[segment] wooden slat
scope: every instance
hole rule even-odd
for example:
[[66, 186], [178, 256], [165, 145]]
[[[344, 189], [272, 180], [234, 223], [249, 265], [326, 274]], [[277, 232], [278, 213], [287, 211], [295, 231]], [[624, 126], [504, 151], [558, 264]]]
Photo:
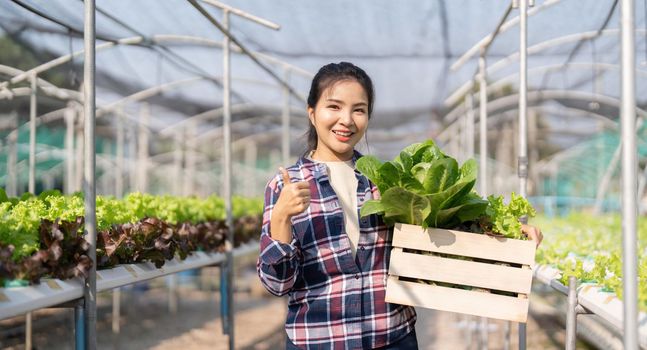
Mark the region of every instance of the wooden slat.
[[[526, 292], [528, 293], [518, 294], [518, 298], [525, 299], [527, 299], [530, 292]], [[526, 265], [522, 265], [521, 269], [525, 271], [531, 271], [530, 268], [530, 266]]]
[[531, 288], [532, 278], [532, 271], [514, 267], [509, 267], [486, 263], [461, 260], [398, 251], [394, 248], [391, 255], [389, 274], [398, 276], [430, 280], [505, 291], [528, 294]]
[[459, 231], [440, 229], [423, 229], [419, 226], [397, 223], [395, 227], [392, 246], [397, 247], [420, 250], [470, 257], [527, 265], [533, 265], [536, 247], [535, 242], [495, 237], [482, 234], [476, 234]]
[[445, 311], [455, 312], [523, 323], [527, 321], [529, 299], [522, 299], [473, 291], [469, 291], [402, 281], [389, 277], [386, 290], [386, 302], [422, 307]]

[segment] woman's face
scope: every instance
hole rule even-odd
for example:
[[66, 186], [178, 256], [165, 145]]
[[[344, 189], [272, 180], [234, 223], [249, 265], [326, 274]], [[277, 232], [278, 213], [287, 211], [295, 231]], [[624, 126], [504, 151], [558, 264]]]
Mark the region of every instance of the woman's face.
[[363, 87], [356, 80], [343, 80], [335, 83], [323, 91], [314, 109], [308, 106], [308, 113], [310, 121], [317, 131], [318, 141], [317, 147], [313, 155], [314, 159], [325, 161], [346, 161], [352, 158], [355, 145], [362, 139], [368, 125], [368, 97]]

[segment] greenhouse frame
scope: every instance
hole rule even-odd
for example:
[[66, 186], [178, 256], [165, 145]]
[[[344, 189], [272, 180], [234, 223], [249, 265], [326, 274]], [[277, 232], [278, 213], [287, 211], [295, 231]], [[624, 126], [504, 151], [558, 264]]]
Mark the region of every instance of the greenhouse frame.
[[[216, 269], [217, 297], [221, 330], [229, 349], [242, 348], [237, 339], [253, 329], [237, 329], [240, 266], [258, 257], [263, 195], [268, 180], [303, 154], [308, 125], [307, 92], [318, 68], [329, 62], [349, 61], [364, 67], [374, 80], [377, 98], [366, 140], [356, 145], [359, 151], [383, 159], [398, 158], [405, 146], [430, 139], [460, 164], [474, 158], [479, 166], [475, 189], [482, 198], [490, 194], [526, 198], [540, 214], [538, 218], [520, 217], [519, 222], [539, 226], [546, 237], [538, 249], [532, 270], [533, 292], [519, 297], [529, 299], [529, 322], [499, 321], [477, 313], [444, 315], [417, 308], [423, 321], [417, 328], [420, 347], [532, 348], [549, 346], [534, 343], [541, 331], [539, 305], [550, 299], [551, 322], [560, 318], [560, 340], [548, 333], [554, 348], [647, 349], [647, 238], [643, 216], [647, 213], [647, 68], [647, 2], [608, 0], [584, 4], [570, 0], [515, 0], [487, 4], [471, 0], [429, 2], [417, 5], [384, 1], [328, 2], [177, 0], [169, 1], [13, 0], [0, 3], [0, 187], [0, 301], [1, 346], [34, 348], [35, 311], [47, 309], [72, 310], [74, 323], [64, 327], [75, 349], [95, 349], [111, 343], [99, 335], [105, 312], [97, 309], [98, 294], [109, 295], [110, 332], [118, 339], [124, 320], [121, 303], [137, 283], [161, 281], [171, 315], [179, 312], [181, 277]], [[445, 317], [462, 340], [443, 343], [438, 330], [427, 329], [429, 317]], [[70, 256], [66, 266], [51, 257], [83, 248], [86, 253]], [[141, 229], [155, 238], [127, 238], [126, 233]], [[284, 338], [269, 347], [286, 345]]]

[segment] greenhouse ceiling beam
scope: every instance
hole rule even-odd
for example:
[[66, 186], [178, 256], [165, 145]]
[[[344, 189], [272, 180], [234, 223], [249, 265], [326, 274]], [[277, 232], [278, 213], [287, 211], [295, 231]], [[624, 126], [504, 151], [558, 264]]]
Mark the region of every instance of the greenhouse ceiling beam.
[[[224, 113], [224, 107], [219, 107], [205, 111], [190, 117], [184, 119], [177, 123], [160, 130], [159, 133], [164, 136], [169, 136], [177, 129], [185, 126], [192, 122], [206, 120], [222, 118]], [[235, 104], [231, 106], [232, 113], [239, 113], [254, 112], [260, 109], [275, 109], [280, 113], [282, 106], [276, 105], [253, 104], [249, 103], [244, 103], [242, 104]], [[305, 115], [305, 110], [302, 108], [290, 107], [290, 114]]]
[[[152, 47], [152, 49], [163, 55], [164, 57], [168, 58], [170, 63], [183, 70], [187, 70], [185, 66], [191, 67], [195, 70], [190, 73], [204, 76], [221, 88], [222, 88], [222, 83], [215, 79], [209, 78], [209, 74], [205, 70], [183, 57], [164, 47]], [[67, 29], [67, 35], [75, 34], [85, 38], [85, 30], [80, 30], [65, 22], [40, 11], [30, 6], [25, 4], [18, 0], [11, 0], [15, 3], [38, 16]], [[95, 6], [95, 11], [100, 13], [124, 27], [140, 36], [144, 36], [143, 34], [135, 30], [117, 18], [111, 15], [102, 9]], [[115, 43], [117, 39], [95, 34], [95, 42], [92, 44], [96, 44], [96, 39], [97, 39]], [[238, 94], [235, 95], [242, 100], [244, 100], [244, 98]], [[141, 46], [150, 48], [146, 43]], [[175, 60], [168, 57], [172, 56]], [[81, 0], [79, 1], [83, 2], [86, 0]], [[177, 59], [180, 63], [176, 62]]]
[[[116, 101], [105, 104], [97, 109], [97, 118], [105, 115], [118, 109], [125, 104], [128, 103], [141, 101], [161, 93], [168, 91], [183, 85], [207, 80], [202, 77], [193, 77], [195, 78], [184, 79], [162, 84], [142, 90]], [[65, 111], [70, 107], [65, 107], [60, 109], [52, 111], [37, 117], [37, 125], [44, 123], [48, 123], [63, 118]], [[21, 88], [7, 89], [11, 96], [28, 96], [32, 92], [30, 88], [25, 87]], [[266, 84], [273, 87], [277, 87], [276, 85], [252, 79], [241, 79], [235, 78], [233, 79], [261, 85]], [[80, 97], [78, 92], [73, 90], [63, 90], [65, 91], [77, 94], [73, 97]], [[132, 117], [128, 118], [135, 123], [139, 123], [139, 119]], [[64, 96], [60, 98], [71, 99], [71, 96]]]
[[[0, 92], [4, 89], [11, 85], [19, 83], [29, 78], [30, 74], [40, 74], [54, 68], [64, 64], [70, 61], [74, 58], [84, 54], [84, 50], [79, 50], [69, 54], [63, 55], [30, 69], [18, 74], [6, 81], [0, 82]], [[123, 38], [112, 42], [108, 42], [96, 45], [96, 51], [101, 51], [113, 48], [120, 45], [131, 46], [141, 46], [147, 43], [149, 39], [142, 36], [132, 36], [134, 37]], [[199, 42], [205, 39], [205, 45], [211, 45], [216, 46], [214, 42], [209, 43], [208, 39], [199, 37], [164, 35], [157, 35], [156, 40], [161, 42], [170, 41], [177, 41], [181, 42], [185, 40]], [[291, 65], [276, 59], [268, 59], [269, 55], [260, 54], [258, 57], [272, 63], [281, 64], [296, 72], [305, 76], [308, 72]], [[305, 98], [291, 89], [292, 95], [304, 102]], [[241, 52], [234, 50], [234, 52], [241, 54]], [[256, 51], [251, 54], [258, 54]], [[211, 79], [215, 79], [213, 76]]]
[[[593, 100], [605, 104], [620, 108], [620, 100], [614, 97], [602, 94], [584, 91], [562, 90], [533, 90], [528, 92], [528, 100], [538, 101], [564, 99], [572, 99], [585, 101], [589, 102]], [[488, 103], [488, 112], [495, 111], [500, 108], [503, 108], [518, 102], [518, 94], [512, 94], [510, 95], [504, 96]], [[647, 116], [646, 110], [638, 109], [640, 115], [644, 117]], [[452, 121], [455, 122], [459, 114], [452, 116]], [[462, 115], [467, 111], [464, 109]]]
[[[44, 91], [48, 96], [52, 96], [56, 97], [60, 99], [71, 99], [80, 100], [81, 94], [77, 91], [58, 87], [50, 82], [40, 77], [37, 77], [37, 82], [38, 88]], [[16, 76], [25, 73], [25, 71], [12, 67], [0, 64], [0, 74], [4, 74], [12, 76]], [[5, 88], [0, 92], [0, 96], [2, 96], [4, 92], [11, 91]]]
[[[112, 112], [116, 109], [128, 103], [138, 102], [168, 91], [175, 89], [182, 86], [206, 81], [207, 79], [201, 76], [178, 80], [157, 85], [134, 93], [130, 95], [102, 106], [97, 109], [97, 117], [100, 117], [108, 113]], [[259, 85], [264, 85], [269, 87], [278, 88], [280, 87], [267, 82], [254, 79], [242, 78], [236, 78], [232, 77], [232, 80]]]
[[[547, 40], [529, 47], [527, 51], [528, 55], [536, 54], [544, 50], [571, 42], [577, 41], [594, 39], [600, 36], [615, 36], [619, 35], [619, 29], [607, 29], [602, 31], [590, 31], [579, 33], [571, 34]], [[457, 89], [444, 101], [444, 105], [448, 107], [455, 104], [474, 87], [474, 80], [470, 79]], [[487, 69], [488, 76], [504, 68], [515, 62], [519, 59], [519, 52], [515, 52], [489, 66]], [[646, 34], [647, 30], [643, 29], [636, 29], [636, 33], [642, 34]]]
[[[229, 6], [213, 0], [206, 0], [205, 2], [229, 12], [251, 20], [275, 30], [279, 29], [280, 26], [271, 22]], [[189, 61], [174, 53], [167, 47], [155, 39], [167, 37], [175, 40], [187, 38], [203, 39], [211, 42], [215, 42], [205, 38], [171, 34], [169, 35], [154, 35], [150, 37], [150, 41], [157, 44], [157, 48], [164, 51], [164, 53], [170, 54], [197, 69], [200, 69]], [[264, 59], [274, 63], [278, 63], [285, 66], [289, 69], [306, 75], [310, 79], [312, 78], [313, 74], [302, 69], [268, 55], [258, 52], [252, 52], [256, 55]], [[96, 10], [119, 25], [135, 34], [140, 36], [145, 37], [146, 35], [123, 21], [100, 8]], [[241, 49], [237, 47], [232, 47], [236, 53], [242, 53]], [[223, 47], [221, 42], [216, 42], [221, 50]]]
[[[517, 16], [502, 24], [500, 24], [495, 32], [486, 36], [468, 50], [451, 65], [450, 70], [455, 71], [462, 67], [467, 61], [480, 52], [481, 48], [490, 43], [494, 40], [495, 35], [502, 33], [517, 25], [521, 18]], [[539, 12], [560, 2], [562, 0], [548, 0], [540, 5], [528, 11], [528, 16], [532, 16]]]
[[[620, 108], [620, 100], [611, 96], [580, 91], [562, 90], [536, 90], [528, 92], [528, 101], [539, 102], [550, 100], [565, 98], [589, 102], [592, 100], [602, 103], [614, 106]], [[518, 104], [518, 94], [513, 94], [499, 98], [488, 103], [488, 114], [499, 109]], [[456, 119], [439, 134], [438, 139], [447, 139], [461, 124], [459, 119], [455, 118]], [[643, 118], [647, 118], [647, 112], [641, 108], [636, 108], [639, 115]]]
[[[488, 94], [498, 91], [507, 84], [517, 79], [518, 73], [513, 73], [511, 74], [499, 79], [491, 84], [489, 84], [487, 90]], [[606, 63], [582, 62], [568, 64], [576, 68], [590, 68], [592, 67], [606, 69], [620, 69], [619, 65]], [[467, 113], [467, 106], [461, 106], [459, 105], [450, 111], [444, 118], [446, 120], [456, 120], [461, 115]], [[553, 69], [558, 69], [563, 66], [559, 64], [537, 67], [529, 69], [529, 73], [535, 74], [536, 73], [541, 73]], [[636, 70], [637, 74], [647, 77], [647, 70]]]
[[[170, 34], [156, 34], [151, 36], [151, 40], [155, 43], [161, 44], [162, 43], [178, 43], [182, 44], [186, 43], [209, 47], [213, 47], [222, 49], [223, 45], [222, 42], [204, 37], [186, 35]], [[310, 79], [314, 78], [314, 74], [304, 69], [264, 53], [256, 51], [252, 51], [253, 54], [262, 59], [267, 61], [267, 62], [283, 66], [291, 71], [299, 74], [306, 78]], [[242, 51], [239, 47], [233, 46], [231, 51], [242, 55]]]
[[280, 30], [280, 25], [270, 21], [238, 9], [225, 4], [218, 1], [212, 0], [200, 0], [200, 1], [230, 13], [238, 16], [252, 21], [274, 30]]
[[[218, 126], [195, 137], [199, 142], [206, 139], [210, 139], [214, 137], [222, 134], [223, 130], [223, 126]], [[276, 119], [280, 122], [281, 116], [265, 115], [264, 116], [254, 117], [243, 119], [232, 123], [240, 124], [252, 122], [256, 121]], [[304, 129], [297, 128], [290, 128], [290, 133], [295, 132], [300, 132]]]
[[[186, 0], [194, 7], [211, 23], [233, 43], [239, 47], [242, 52], [246, 55], [257, 65], [291, 93], [290, 94], [298, 98], [299, 96], [293, 88], [273, 71], [262, 63], [256, 55], [245, 47], [237, 38], [232, 35], [228, 28], [226, 28], [210, 14], [195, 0]], [[228, 10], [225, 10], [225, 14], [227, 14]], [[306, 102], [304, 99], [302, 102]]]
[[[608, 129], [618, 129], [619, 125], [618, 122], [613, 121], [603, 115], [583, 109], [567, 107], [558, 107], [560, 108], [547, 107], [539, 105], [540, 106], [529, 106], [527, 110], [535, 111], [541, 113], [547, 113], [553, 115], [561, 115], [567, 117], [592, 118], [604, 124]], [[518, 109], [510, 109], [512, 110], [507, 110], [497, 113], [492, 114], [492, 121], [497, 122], [504, 121], [508, 115], [514, 115], [518, 113]], [[504, 120], [500, 120], [502, 117]], [[548, 128], [543, 130], [549, 130]]]
[[[590, 69], [592, 68], [604, 70], [616, 70], [620, 71], [620, 65], [608, 63], [588, 62], [577, 62], [573, 63], [570, 63], [566, 65], [560, 64], [555, 64], [530, 68], [528, 71], [529, 74], [535, 74], [551, 72], [555, 70], [560, 70], [565, 67], [579, 69]], [[488, 93], [496, 92], [506, 85], [513, 81], [518, 77], [518, 73], [513, 73], [509, 75], [499, 79], [494, 83], [490, 84], [488, 87]], [[641, 70], [637, 69], [636, 74], [647, 78], [647, 70]]]
[[[610, 129], [617, 129], [619, 125], [605, 116], [600, 114], [581, 109], [566, 107], [555, 108], [540, 106], [529, 106], [528, 110], [542, 113], [548, 113], [554, 115], [561, 115], [567, 117], [593, 118], [604, 124]], [[495, 124], [507, 121], [515, 117], [518, 109], [511, 109], [509, 110], [501, 111], [488, 116], [488, 122], [492, 121]], [[457, 130], [454, 128], [449, 133], [447, 129], [442, 131], [439, 135], [435, 137], [437, 142], [448, 143], [451, 141], [452, 136], [456, 138], [459, 134]], [[558, 130], [542, 129], [543, 130], [559, 133], [565, 133]], [[587, 135], [584, 133], [578, 133], [580, 134], [570, 133], [574, 135]], [[479, 122], [475, 122], [475, 125], [479, 125]]]

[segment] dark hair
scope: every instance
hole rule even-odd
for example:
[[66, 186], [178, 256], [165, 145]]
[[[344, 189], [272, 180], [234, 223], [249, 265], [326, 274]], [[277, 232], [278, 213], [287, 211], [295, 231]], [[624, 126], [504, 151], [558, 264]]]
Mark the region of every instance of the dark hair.
[[[307, 101], [307, 106], [314, 109], [323, 91], [340, 81], [347, 80], [353, 80], [358, 82], [364, 89], [368, 99], [368, 116], [370, 120], [374, 99], [374, 91], [372, 81], [365, 71], [351, 63], [347, 62], [341, 62], [339, 63], [331, 63], [321, 67], [313, 79]], [[315, 128], [310, 122], [307, 134], [307, 145], [306, 154], [315, 149], [318, 143], [318, 136]]]

